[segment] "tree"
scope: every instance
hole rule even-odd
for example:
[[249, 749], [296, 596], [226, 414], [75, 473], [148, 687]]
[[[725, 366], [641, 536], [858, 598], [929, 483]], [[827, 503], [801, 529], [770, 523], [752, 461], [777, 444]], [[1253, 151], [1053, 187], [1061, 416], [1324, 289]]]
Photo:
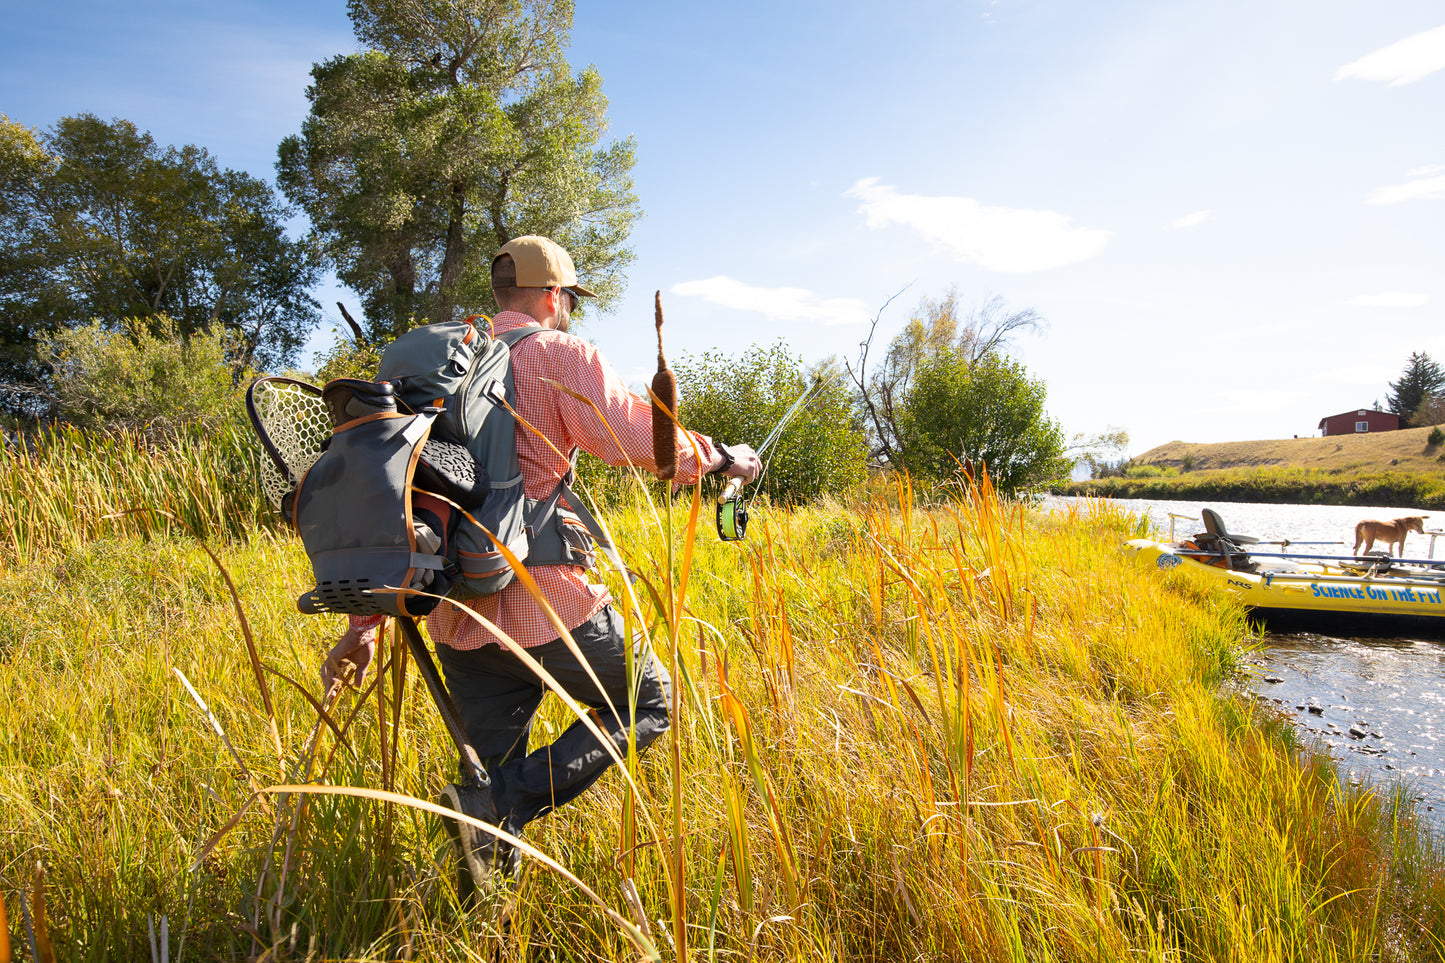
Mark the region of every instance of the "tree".
[[1009, 495], [1059, 476], [1068, 470], [1062, 429], [1045, 414], [1046, 391], [1042, 382], [1029, 378], [1023, 365], [992, 352], [971, 363], [954, 348], [927, 359], [915, 374], [915, 382], [903, 404], [898, 425], [900, 464], [914, 475], [938, 481], [957, 478], [960, 462], [984, 462], [996, 489]]
[[[1131, 440], [1125, 429], [1110, 427], [1103, 432], [1094, 435], [1074, 434], [1064, 453], [1076, 467], [1081, 465], [1087, 469], [1091, 478], [1098, 478], [1122, 474], [1122, 468], [1127, 460], [1126, 452]], [[1192, 462], [1182, 470], [1188, 471], [1192, 466]]]
[[1445, 424], [1445, 392], [1433, 392], [1424, 396], [1411, 418], [1411, 422], [1418, 427], [1437, 425]]
[[869, 431], [870, 457], [876, 465], [898, 465], [900, 458], [899, 424], [902, 408], [910, 395], [917, 372], [928, 363], [946, 355], [970, 367], [1002, 350], [1017, 333], [1039, 330], [1045, 322], [1033, 309], [1011, 311], [1001, 297], [995, 296], [960, 318], [958, 291], [952, 286], [940, 299], [923, 298], [902, 331], [892, 340], [881, 365], [870, 375], [867, 370], [867, 358], [880, 315], [875, 317], [867, 340], [860, 346], [859, 369], [847, 368], [857, 390], [858, 403]]
[[366, 52], [337, 56], [312, 68], [311, 110], [300, 134], [286, 138], [279, 147], [278, 173], [282, 189], [309, 214], [328, 263], [363, 302], [369, 339], [386, 342], [421, 319], [439, 321], [490, 308], [490, 253], [515, 236], [536, 232], [552, 237], [568, 249], [605, 311], [624, 287], [623, 270], [633, 257], [625, 242], [639, 212], [631, 178], [635, 146], [630, 138], [599, 148], [606, 126], [606, 102], [594, 67], [572, 75], [563, 55], [573, 14], [570, 0], [349, 0], [349, 16]]
[[1428, 395], [1445, 392], [1445, 370], [1424, 352], [1412, 352], [1398, 381], [1389, 383], [1390, 391], [1387, 395], [1388, 410], [1400, 416], [1403, 422], [1414, 423], [1417, 410]]
[[836, 361], [829, 359], [807, 370], [779, 341], [766, 351], [755, 348], [735, 358], [713, 349], [700, 357], [686, 356], [674, 365], [679, 387], [679, 418], [685, 426], [729, 443], [760, 445], [804, 390], [817, 381], [817, 390], [764, 457], [767, 469], [760, 486], [776, 501], [795, 502], [843, 491], [865, 479], [867, 451], [863, 431], [853, 414], [852, 401]]
[[205, 150], [192, 146], [162, 148], [127, 120], [105, 122], [87, 114], [62, 119], [47, 136], [0, 117], [0, 307], [6, 382], [36, 385], [45, 378], [38, 346], [47, 335], [94, 320], [106, 331], [125, 331], [128, 319], [164, 317], [182, 339], [210, 329], [228, 332], [237, 364], [265, 367], [293, 362], [319, 319], [319, 307], [307, 292], [319, 277], [319, 263], [306, 245], [286, 238], [285, 222], [293, 215], [265, 182], [218, 166]]

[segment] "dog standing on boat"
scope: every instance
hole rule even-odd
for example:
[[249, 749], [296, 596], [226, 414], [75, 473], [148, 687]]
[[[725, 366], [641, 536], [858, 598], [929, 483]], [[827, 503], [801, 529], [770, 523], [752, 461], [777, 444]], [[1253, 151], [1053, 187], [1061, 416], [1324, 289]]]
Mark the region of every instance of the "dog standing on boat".
[[1385, 543], [1392, 551], [1397, 542], [1399, 546], [1397, 556], [1403, 556], [1405, 539], [1409, 532], [1423, 533], [1424, 520], [1429, 516], [1406, 516], [1390, 521], [1385, 521], [1372, 519], [1360, 521], [1354, 528], [1355, 536], [1354, 553], [1359, 556], [1361, 543], [1365, 546], [1364, 550], [1368, 552], [1377, 540]]

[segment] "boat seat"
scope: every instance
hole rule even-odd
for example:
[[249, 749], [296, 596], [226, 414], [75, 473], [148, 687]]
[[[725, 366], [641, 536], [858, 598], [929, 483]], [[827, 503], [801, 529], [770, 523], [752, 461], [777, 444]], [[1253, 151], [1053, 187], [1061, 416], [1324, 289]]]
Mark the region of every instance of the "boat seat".
[[1217, 538], [1227, 539], [1237, 545], [1254, 544], [1258, 543], [1259, 539], [1255, 537], [1229, 533], [1226, 528], [1219, 514], [1211, 508], [1205, 508], [1200, 512], [1207, 532]]
[[1202, 549], [1216, 553], [1224, 559], [1227, 567], [1232, 570], [1248, 572], [1257, 572], [1257, 565], [1241, 546], [1258, 542], [1257, 538], [1232, 534], [1227, 531], [1218, 513], [1206, 507], [1201, 513], [1207, 532], [1196, 534], [1193, 541]]

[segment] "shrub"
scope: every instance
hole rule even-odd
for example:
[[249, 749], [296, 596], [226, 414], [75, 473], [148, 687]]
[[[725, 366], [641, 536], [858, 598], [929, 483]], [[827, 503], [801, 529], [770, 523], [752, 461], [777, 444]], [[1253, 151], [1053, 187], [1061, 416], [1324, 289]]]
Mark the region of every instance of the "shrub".
[[98, 321], [55, 333], [44, 342], [50, 358], [59, 418], [83, 428], [170, 428], [195, 423], [217, 423], [235, 415], [240, 394], [232, 368], [226, 362], [231, 339], [223, 331], [202, 331], [185, 338], [170, 317], [127, 318], [121, 331], [104, 331]]
[[1440, 445], [1445, 442], [1445, 431], [1441, 427], [1437, 425], [1432, 430], [1427, 438], [1428, 445], [1432, 447]]
[[1155, 464], [1143, 464], [1139, 465], [1131, 465], [1124, 470], [1123, 477], [1130, 478], [1155, 478], [1174, 477], [1179, 474], [1179, 470], [1171, 467], [1162, 466]]
[[821, 386], [764, 458], [769, 465], [761, 488], [777, 501], [794, 502], [843, 491], [861, 482], [866, 476], [866, 448], [863, 431], [852, 415], [851, 399], [834, 362], [828, 361], [807, 372], [781, 341], [766, 351], [755, 347], [735, 359], [714, 349], [699, 357], [685, 356], [675, 366], [679, 389], [679, 417], [683, 424], [726, 443], [760, 444], [813, 378], [821, 379]]
[[941, 351], [918, 367], [896, 424], [902, 465], [917, 477], [944, 482], [958, 477], [959, 464], [966, 459], [985, 463], [995, 488], [1002, 494], [1011, 495], [1043, 485], [1068, 473], [1063, 431], [1045, 412], [1046, 389], [1042, 381], [1030, 377], [1023, 365], [991, 352], [971, 363], [955, 350]]
[[356, 378], [366, 380], [374, 380], [380, 367], [381, 349], [367, 342], [359, 342], [351, 338], [340, 338], [319, 359], [320, 364], [316, 375], [316, 383], [321, 385], [338, 378]]

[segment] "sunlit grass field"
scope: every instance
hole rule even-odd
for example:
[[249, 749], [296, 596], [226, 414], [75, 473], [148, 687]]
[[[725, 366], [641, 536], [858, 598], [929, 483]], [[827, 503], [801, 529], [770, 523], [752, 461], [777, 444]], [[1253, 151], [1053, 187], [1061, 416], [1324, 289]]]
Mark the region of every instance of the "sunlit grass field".
[[[605, 515], [638, 582], [633, 627], [645, 632], [677, 683], [678, 713], [671, 733], [580, 799], [528, 828], [527, 842], [573, 877], [529, 859], [513, 892], [464, 909], [437, 818], [403, 802], [273, 791], [299, 782], [382, 790], [427, 801], [454, 775], [455, 754], [402, 646], [389, 646], [385, 666], [322, 713], [316, 667], [342, 621], [299, 615], [294, 598], [312, 585], [300, 543], [267, 523], [237, 439], [218, 436], [177, 448], [110, 447], [59, 438], [37, 455], [9, 453], [0, 507], [6, 558], [0, 584], [0, 883], [13, 958], [96, 960], [1301, 960], [1428, 960], [1445, 952], [1445, 878], [1439, 844], [1422, 830], [1401, 791], [1347, 785], [1279, 719], [1231, 690], [1248, 637], [1241, 610], [1183, 572], [1136, 571], [1117, 550], [1139, 522], [1098, 502], [1049, 516], [980, 488], [923, 503], [905, 482], [880, 481], [853, 499], [790, 510], [755, 507], [746, 542], [720, 543], [711, 529], [711, 503], [630, 484], [610, 493]], [[546, 742], [570, 722], [570, 709], [550, 699], [535, 737]]]

